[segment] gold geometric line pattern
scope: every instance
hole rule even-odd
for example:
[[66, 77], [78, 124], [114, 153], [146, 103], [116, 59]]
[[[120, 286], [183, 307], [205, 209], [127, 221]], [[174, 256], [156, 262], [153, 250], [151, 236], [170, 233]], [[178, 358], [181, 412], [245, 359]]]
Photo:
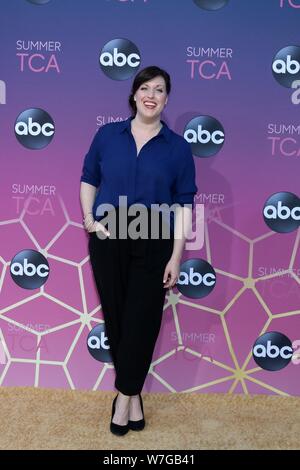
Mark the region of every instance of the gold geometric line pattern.
[[[83, 312], [78, 310], [44, 291], [44, 286], [40, 289], [40, 293], [36, 294], [0, 310], [0, 318], [36, 335], [39, 344], [41, 337], [52, 332], [61, 330], [75, 324], [81, 324], [74, 338], [64, 361], [49, 361], [40, 359], [40, 348], [37, 348], [36, 359], [15, 358], [11, 357], [1, 331], [0, 339], [7, 358], [7, 361], [0, 377], [1, 386], [11, 363], [31, 363], [36, 365], [34, 386], [38, 388], [40, 364], [62, 366], [70, 388], [74, 389], [74, 385], [67, 367], [67, 364], [86, 324], [91, 329], [90, 321], [103, 323], [102, 319], [92, 318], [100, 310], [99, 306], [89, 313], [87, 307], [82, 271], [82, 267], [89, 261], [89, 255], [79, 263], [60, 257], [51, 254], [47, 251], [70, 225], [83, 229], [83, 225], [70, 220], [67, 209], [60, 195], [59, 199], [65, 218], [66, 222], [48, 244], [46, 248], [42, 249], [24, 221], [25, 208], [19, 218], [1, 221], [0, 225], [4, 225], [20, 223], [24, 230], [32, 241], [38, 251], [42, 253], [47, 258], [51, 258], [63, 263], [77, 267], [83, 304]], [[250, 375], [261, 368], [255, 368], [245, 372], [245, 368], [251, 359], [252, 351], [250, 351], [244, 363], [240, 369], [231, 341], [225, 318], [226, 313], [243, 293], [247, 289], [251, 289], [268, 316], [259, 336], [265, 332], [273, 318], [284, 317], [300, 314], [298, 310], [273, 315], [255, 287], [255, 283], [264, 280], [278, 277], [283, 275], [283, 271], [258, 278], [252, 277], [254, 244], [274, 235], [274, 232], [268, 232], [251, 240], [240, 232], [221, 221], [213, 217], [209, 219], [249, 244], [248, 269], [248, 277], [246, 278], [214, 268], [216, 272], [244, 283], [243, 287], [238, 291], [225, 308], [221, 311], [181, 298], [182, 294], [176, 294], [170, 289], [164, 309], [171, 306], [178, 339], [178, 347], [152, 362], [149, 371], [158, 381], [171, 391], [177, 391], [153, 370], [154, 366], [171, 356], [184, 347], [176, 308], [178, 303], [219, 315], [221, 320], [230, 355], [235, 366], [235, 370], [220, 362], [206, 357], [202, 357], [200, 353], [189, 348], [184, 349], [190, 353], [208, 362], [213, 362], [215, 366], [223, 368], [234, 374], [187, 389], [191, 391], [204, 389], [213, 385], [235, 379], [230, 388], [230, 393], [233, 393], [236, 386], [240, 383], [245, 394], [249, 394], [246, 384], [246, 380], [253, 382], [268, 390], [283, 396], [290, 396], [286, 392], [263, 382]], [[62, 324], [43, 332], [38, 332], [11, 319], [3, 314], [41, 296], [45, 297], [78, 316], [77, 320]], [[300, 229], [298, 229], [288, 268], [285, 272], [290, 274], [300, 285], [300, 278], [290, 270], [293, 268], [300, 239]], [[208, 223], [205, 221], [205, 244], [207, 259], [211, 264], [211, 251], [210, 247]], [[106, 363], [103, 367], [94, 385], [93, 390], [98, 388], [107, 369], [114, 368]], [[7, 268], [10, 264], [1, 257], [3, 265], [0, 281], [0, 290], [1, 292]]]

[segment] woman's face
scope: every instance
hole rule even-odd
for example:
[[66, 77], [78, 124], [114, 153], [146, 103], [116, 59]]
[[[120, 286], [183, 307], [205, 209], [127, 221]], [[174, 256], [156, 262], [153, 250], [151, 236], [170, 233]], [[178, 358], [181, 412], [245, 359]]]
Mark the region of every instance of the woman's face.
[[136, 101], [137, 111], [143, 117], [147, 119], [153, 119], [159, 116], [167, 102], [168, 99], [166, 89], [165, 81], [162, 76], [158, 76], [148, 81], [143, 83], [136, 92], [134, 96]]

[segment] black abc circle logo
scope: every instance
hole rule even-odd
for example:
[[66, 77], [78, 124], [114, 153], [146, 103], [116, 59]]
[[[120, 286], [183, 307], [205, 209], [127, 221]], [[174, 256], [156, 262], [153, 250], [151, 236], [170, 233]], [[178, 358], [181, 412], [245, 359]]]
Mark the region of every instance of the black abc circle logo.
[[38, 108], [31, 108], [21, 112], [17, 118], [15, 124], [15, 135], [18, 141], [26, 148], [36, 150], [44, 148], [52, 141], [55, 131], [54, 121], [48, 113], [42, 109]]
[[280, 233], [289, 233], [299, 228], [300, 224], [300, 201], [299, 197], [292, 193], [288, 192], [279, 192], [270, 196], [264, 205], [263, 212], [264, 221], [271, 230]]
[[206, 296], [210, 294], [214, 288], [216, 283], [216, 274], [213, 268], [207, 261], [200, 259], [190, 259], [181, 264], [180, 269], [180, 274], [176, 286], [180, 292], [184, 295], [188, 297], [195, 298], [201, 298]]
[[229, 0], [194, 0], [194, 3], [199, 7], [206, 10], [217, 10], [222, 8], [226, 5], [227, 5]]
[[101, 362], [112, 362], [108, 340], [105, 329], [105, 324], [101, 323], [103, 324], [96, 325], [90, 332], [87, 338], [87, 347], [89, 352], [93, 358]]
[[10, 268], [11, 276], [15, 283], [21, 287], [27, 289], [34, 289], [38, 288], [44, 284], [47, 280], [49, 276], [49, 265], [47, 259], [40, 253], [34, 250], [30, 249], [25, 249], [16, 254], [11, 261]]
[[128, 39], [118, 38], [119, 39], [114, 39], [105, 44], [101, 52], [99, 60], [102, 71], [110, 78], [114, 80], [125, 80], [132, 77], [136, 72], [141, 62], [141, 55], [136, 45]]
[[194, 118], [185, 126], [184, 133], [184, 137], [187, 142], [191, 144], [192, 152], [194, 156], [206, 158], [214, 155], [218, 153], [222, 147], [225, 139], [225, 133], [222, 125], [218, 120], [210, 116], [203, 115]]
[[43, 5], [50, 2], [50, 0], [26, 0], [29, 1], [31, 3], [38, 5]]
[[265, 370], [272, 371], [276, 371], [282, 369], [288, 365], [292, 358], [293, 352], [292, 344], [289, 338], [283, 334], [278, 332], [267, 332], [258, 338], [253, 345], [252, 352], [253, 358], [258, 365], [260, 367]]
[[278, 83], [285, 87], [291, 88], [293, 82], [300, 79], [300, 46], [287, 46], [278, 51], [272, 61], [272, 72], [274, 77]]

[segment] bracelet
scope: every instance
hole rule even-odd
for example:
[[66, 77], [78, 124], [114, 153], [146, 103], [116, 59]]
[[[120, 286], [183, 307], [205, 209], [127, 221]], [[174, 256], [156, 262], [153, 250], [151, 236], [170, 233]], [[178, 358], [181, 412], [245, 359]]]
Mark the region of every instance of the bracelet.
[[84, 225], [87, 230], [95, 224], [94, 218], [93, 220], [89, 221], [88, 223], [84, 223]]
[[88, 218], [90, 219], [84, 218], [83, 220], [83, 224], [86, 229], [90, 229], [88, 228], [94, 224], [94, 218], [92, 217]]
[[92, 212], [88, 212], [88, 213], [84, 215], [83, 219], [83, 223], [88, 216], [89, 215], [93, 215], [93, 213]]
[[94, 221], [94, 222], [87, 226], [86, 229], [88, 232], [90, 228], [91, 229], [97, 222], [98, 221]]
[[87, 227], [92, 224], [94, 223], [94, 219], [91, 219], [87, 221], [85, 220], [84, 219], [83, 224], [86, 228]]

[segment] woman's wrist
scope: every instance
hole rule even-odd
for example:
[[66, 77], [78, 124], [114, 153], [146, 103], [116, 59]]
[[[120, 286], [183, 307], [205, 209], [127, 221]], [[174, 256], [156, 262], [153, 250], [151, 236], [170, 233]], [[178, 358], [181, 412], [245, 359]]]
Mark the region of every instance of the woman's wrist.
[[174, 252], [171, 256], [171, 259], [176, 262], [180, 263], [181, 258], [182, 254], [180, 253], [175, 252], [175, 254]]
[[95, 221], [92, 213], [91, 212], [84, 215], [83, 222], [85, 227], [88, 231], [92, 228], [95, 223]]
[[84, 221], [91, 216], [93, 216], [93, 212], [87, 212], [83, 217], [83, 221]]
[[95, 224], [95, 220], [90, 220], [92, 221], [87, 222], [84, 224], [86, 229], [88, 230]]

